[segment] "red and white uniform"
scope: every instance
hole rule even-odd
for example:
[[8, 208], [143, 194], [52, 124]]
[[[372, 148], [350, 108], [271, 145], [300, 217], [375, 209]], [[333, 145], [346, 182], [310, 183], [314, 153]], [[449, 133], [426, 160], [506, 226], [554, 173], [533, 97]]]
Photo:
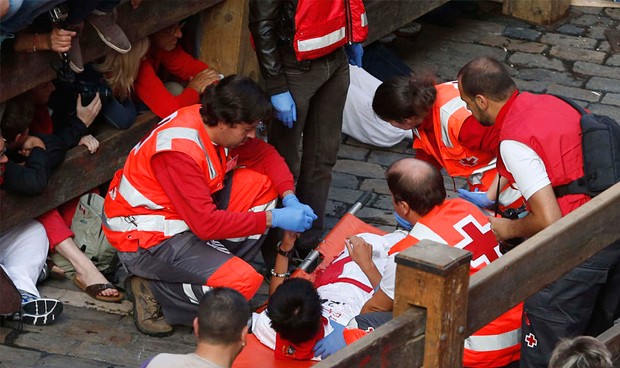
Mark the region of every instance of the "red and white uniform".
[[[471, 275], [501, 256], [498, 243], [493, 234], [488, 219], [477, 207], [466, 201], [459, 199], [451, 199], [436, 207], [423, 217], [415, 224], [407, 237], [392, 247], [380, 285], [381, 290], [394, 300], [394, 294], [396, 267], [394, 260], [397, 253], [425, 239], [445, 244], [473, 252], [470, 270]], [[519, 304], [466, 339], [465, 338], [464, 367], [501, 367], [519, 359], [522, 304]]]
[[[321, 298], [325, 300], [323, 304], [324, 329], [322, 337], [332, 332], [332, 328], [327, 320], [332, 320], [342, 325], [347, 325], [349, 321], [359, 314], [363, 306], [370, 298], [374, 292], [370, 282], [358, 265], [350, 259], [347, 249], [345, 248], [326, 270], [325, 273], [330, 272], [330, 268], [336, 267], [342, 272], [335, 278], [341, 280], [322, 285], [317, 285], [317, 290]], [[390, 248], [406, 236], [406, 232], [398, 231], [383, 236], [367, 233], [359, 234], [365, 241], [373, 246], [373, 261], [379, 270], [383, 270], [387, 261], [387, 253]], [[265, 311], [259, 314], [254, 313], [252, 332], [262, 343], [272, 349], [276, 349], [276, 332], [271, 328], [269, 319]], [[349, 259], [343, 266], [338, 262]], [[312, 347], [320, 338], [312, 343]]]

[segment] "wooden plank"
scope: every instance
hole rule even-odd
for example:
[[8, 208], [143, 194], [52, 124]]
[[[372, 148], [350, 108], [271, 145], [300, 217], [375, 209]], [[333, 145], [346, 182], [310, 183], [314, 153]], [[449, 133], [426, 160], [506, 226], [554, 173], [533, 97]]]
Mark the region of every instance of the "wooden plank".
[[[154, 32], [222, 1], [223, 0], [169, 0], [165, 1], [145, 0], [137, 10], [131, 10], [129, 2], [118, 6], [119, 17], [117, 22], [123, 29], [131, 41], [143, 38]], [[7, 57], [3, 56], [2, 60], [0, 78], [0, 101], [4, 101], [55, 77], [55, 72], [50, 66], [50, 62], [58, 62], [59, 58], [55, 52], [38, 52], [36, 53], [14, 53]], [[112, 51], [109, 47], [104, 46], [91, 26], [86, 24], [80, 40], [84, 62], [89, 62]]]
[[121, 168], [129, 151], [159, 120], [150, 112], [139, 116], [135, 123], [126, 131], [110, 129], [96, 136], [100, 143], [98, 151], [91, 156], [83, 146], [75, 147], [68, 152], [65, 162], [53, 173], [43, 194], [35, 197], [22, 197], [10, 194], [0, 189], [0, 234], [26, 220], [36, 217], [81, 194], [111, 179], [115, 171]]
[[199, 58], [215, 68], [225, 75], [236, 74], [241, 74], [258, 81], [259, 74], [258, 63], [250, 41], [250, 33], [248, 29], [248, 15], [249, 9], [248, 0], [228, 0], [216, 5], [201, 13], [201, 25], [198, 38], [201, 45]]
[[547, 25], [555, 23], [555, 22], [568, 16], [568, 12], [570, 5], [570, 0], [503, 0], [503, 14], [511, 16], [539, 25]]
[[364, 3], [368, 17], [369, 29], [369, 34], [365, 44], [369, 44], [420, 17], [432, 10], [448, 2], [448, 0], [428, 0], [424, 1], [414, 0], [365, 0]]
[[571, 0], [571, 6], [592, 7], [603, 7], [616, 8], [620, 8], [620, 3], [616, 2], [612, 0]]
[[597, 337], [598, 340], [604, 343], [611, 353], [615, 361], [620, 360], [620, 324], [617, 323], [609, 329]]
[[366, 368], [379, 367], [400, 367], [404, 366], [413, 368], [421, 367], [423, 362], [424, 340], [425, 312], [418, 308], [412, 308], [401, 315], [375, 330], [368, 335], [341, 350], [312, 367], [317, 368], [323, 368], [330, 367], [343, 368], [362, 367]]
[[396, 258], [397, 268], [394, 307], [394, 316], [398, 316], [413, 306], [425, 308], [427, 312], [427, 319], [425, 337], [424, 359], [423, 366], [428, 367], [448, 368], [461, 366], [463, 361], [464, 333], [466, 323], [467, 293], [471, 257], [471, 253], [464, 250], [429, 241], [423, 240], [412, 247], [398, 254]]
[[529, 239], [505, 255], [473, 275], [470, 284], [469, 302], [466, 335], [470, 335], [512, 307], [529, 297], [614, 241], [620, 239], [620, 195], [620, 182], [579, 208]]

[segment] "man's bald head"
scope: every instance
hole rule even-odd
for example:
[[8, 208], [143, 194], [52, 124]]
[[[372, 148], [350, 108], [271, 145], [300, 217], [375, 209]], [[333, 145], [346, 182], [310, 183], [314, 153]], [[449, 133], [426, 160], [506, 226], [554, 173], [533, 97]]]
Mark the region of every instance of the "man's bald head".
[[436, 206], [442, 204], [446, 197], [446, 193], [442, 175], [436, 168], [423, 161], [412, 158], [406, 158], [394, 162], [386, 171], [385, 175], [388, 186], [394, 198], [395, 202], [403, 201], [407, 203], [411, 209], [419, 215], [424, 216]]

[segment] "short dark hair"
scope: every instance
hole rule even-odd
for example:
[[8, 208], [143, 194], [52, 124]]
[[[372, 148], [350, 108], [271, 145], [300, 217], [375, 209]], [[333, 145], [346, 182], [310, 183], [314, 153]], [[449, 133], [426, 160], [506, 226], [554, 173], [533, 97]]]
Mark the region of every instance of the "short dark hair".
[[239, 341], [241, 337], [242, 330], [248, 323], [251, 313], [249, 305], [243, 295], [234, 289], [222, 287], [217, 287], [205, 293], [201, 299], [198, 312], [199, 336], [199, 340], [212, 344], [227, 345]]
[[434, 207], [443, 203], [446, 197], [446, 192], [442, 176], [438, 169], [423, 161], [412, 158], [405, 158], [394, 162], [386, 171], [385, 176], [390, 191], [393, 196], [395, 201], [403, 201], [407, 203], [412, 210], [421, 216], [427, 215]]
[[459, 82], [464, 93], [468, 96], [472, 98], [478, 95], [482, 95], [495, 101], [503, 101], [509, 98], [516, 88], [515, 83], [505, 65], [496, 59], [491, 57], [478, 57], [467, 63], [458, 73]]
[[307, 280], [300, 278], [293, 278], [284, 281], [268, 299], [267, 315], [270, 319], [272, 328], [284, 338], [294, 343], [300, 343], [311, 340], [317, 333], [321, 327], [322, 307], [319, 295], [315, 287]]
[[9, 143], [13, 143], [18, 135], [24, 132], [29, 127], [32, 122], [34, 114], [34, 105], [29, 94], [25, 93], [12, 98], [6, 102], [5, 110], [0, 123], [0, 129], [4, 138]]
[[229, 125], [233, 125], [239, 123], [253, 123], [259, 121], [267, 122], [273, 115], [272, 106], [264, 91], [250, 78], [237, 75], [231, 75], [224, 78], [218, 83], [208, 86], [202, 96], [202, 105], [201, 112], [205, 124], [211, 126], [215, 126], [219, 121]]
[[611, 368], [613, 367], [611, 354], [605, 345], [594, 337], [586, 336], [581, 336], [571, 339], [564, 339], [557, 345], [552, 354], [549, 364], [549, 368]]
[[383, 82], [377, 89], [374, 96], [372, 106], [376, 114], [382, 119], [388, 121], [399, 121], [416, 116], [423, 116], [427, 113], [434, 103], [436, 98], [435, 77], [429, 74], [422, 75], [413, 75], [410, 77], [405, 76], [399, 77]]

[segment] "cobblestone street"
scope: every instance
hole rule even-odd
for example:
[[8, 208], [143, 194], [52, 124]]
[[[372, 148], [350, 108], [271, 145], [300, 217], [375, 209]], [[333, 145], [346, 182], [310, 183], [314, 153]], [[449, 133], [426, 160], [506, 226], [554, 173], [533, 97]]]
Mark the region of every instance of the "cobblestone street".
[[[620, 30], [620, 8], [572, 7], [569, 17], [549, 27], [535, 26], [501, 14], [501, 4], [483, 1], [477, 9], [460, 10], [460, 14], [442, 19], [442, 23], [420, 18], [421, 30], [414, 38], [398, 38], [386, 44], [415, 71], [432, 70], [443, 81], [453, 80], [461, 67], [473, 57], [490, 54], [512, 67], [512, 74], [521, 90], [563, 95], [574, 99], [594, 113], [608, 115], [620, 122], [620, 53], [615, 55], [604, 33], [609, 29]], [[162, 339], [147, 337], [136, 330], [130, 312], [132, 307], [129, 301], [116, 305], [96, 301], [78, 290], [70, 280], [47, 280], [41, 289], [43, 295], [61, 299], [65, 304], [65, 311], [54, 325], [41, 327], [25, 326], [21, 335], [15, 332], [16, 323], [10, 322], [0, 329], [0, 367], [138, 367], [143, 360], [159, 352], [180, 353], [194, 351], [194, 337], [189, 328], [179, 327], [172, 336]], [[373, 190], [372, 200], [356, 215], [363, 220], [390, 232], [395, 226], [390, 197], [383, 177], [385, 169], [397, 159], [412, 156], [411, 141], [406, 140], [391, 148], [379, 148], [364, 144], [343, 135], [338, 161], [334, 169], [328, 205], [328, 227], [332, 227], [364, 191]], [[449, 196], [455, 196], [455, 189], [465, 182], [445, 177]]]

